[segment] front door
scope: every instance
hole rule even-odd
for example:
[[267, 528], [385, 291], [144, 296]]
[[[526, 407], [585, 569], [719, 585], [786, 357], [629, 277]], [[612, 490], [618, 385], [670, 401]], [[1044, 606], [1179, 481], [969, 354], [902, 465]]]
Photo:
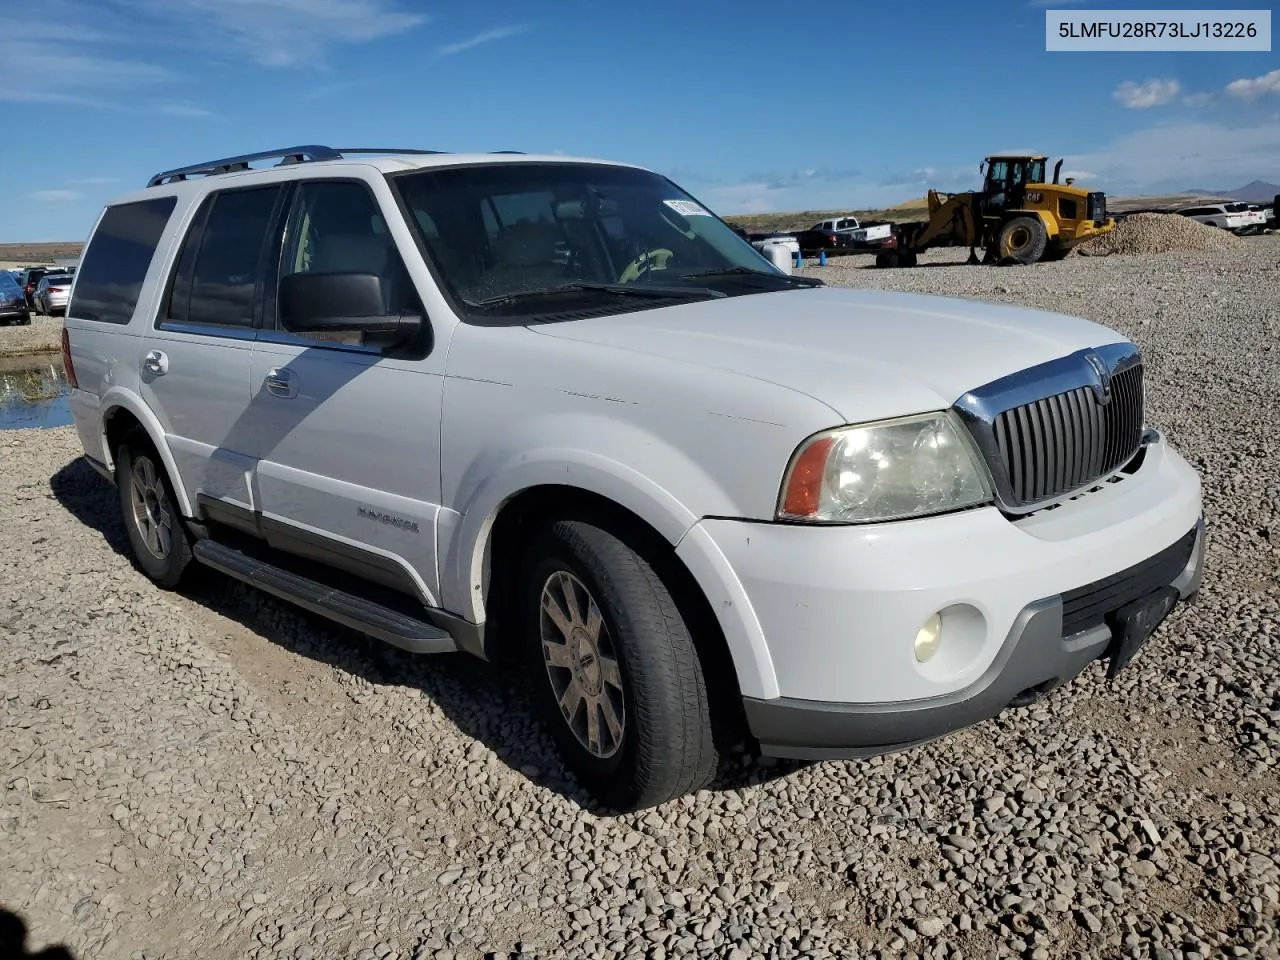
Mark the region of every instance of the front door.
[[153, 329], [147, 332], [140, 381], [142, 397], [159, 418], [190, 503], [229, 503], [246, 511], [254, 510], [251, 486], [254, 433], [248, 418], [255, 303], [262, 281], [267, 242], [283, 188], [270, 186], [219, 191], [207, 197], [191, 223]]
[[[322, 561], [416, 596], [429, 606], [437, 605], [436, 524], [440, 498], [439, 442], [442, 377], [436, 356], [391, 356], [356, 339], [292, 335], [280, 323], [276, 295], [267, 293], [263, 330], [253, 349], [251, 408], [256, 431], [256, 492], [261, 504], [263, 530], [271, 544]], [[296, 185], [286, 221], [275, 287], [283, 276], [299, 272], [372, 272], [382, 277], [388, 313], [422, 312], [422, 307], [370, 188], [356, 180], [302, 180]]]

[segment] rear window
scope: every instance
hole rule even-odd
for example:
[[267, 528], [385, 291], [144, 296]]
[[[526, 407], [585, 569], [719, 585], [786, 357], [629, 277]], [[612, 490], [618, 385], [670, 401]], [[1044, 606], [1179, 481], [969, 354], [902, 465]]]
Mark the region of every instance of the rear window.
[[150, 264], [161, 236], [176, 205], [176, 198], [170, 196], [111, 206], [105, 212], [83, 255], [77, 274], [79, 278], [72, 301], [68, 307], [68, 316], [106, 323], [127, 324], [132, 317]]

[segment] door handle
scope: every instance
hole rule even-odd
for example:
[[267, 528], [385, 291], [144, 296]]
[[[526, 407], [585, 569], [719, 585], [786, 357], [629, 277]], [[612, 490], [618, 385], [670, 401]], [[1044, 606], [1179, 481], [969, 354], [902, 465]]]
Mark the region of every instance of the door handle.
[[296, 379], [292, 371], [287, 368], [276, 367], [269, 370], [264, 379], [264, 384], [266, 388], [272, 395], [283, 398], [293, 398], [297, 396], [297, 386]]
[[152, 349], [145, 355], [143, 364], [146, 371], [157, 376], [161, 376], [168, 372], [168, 356], [162, 351]]

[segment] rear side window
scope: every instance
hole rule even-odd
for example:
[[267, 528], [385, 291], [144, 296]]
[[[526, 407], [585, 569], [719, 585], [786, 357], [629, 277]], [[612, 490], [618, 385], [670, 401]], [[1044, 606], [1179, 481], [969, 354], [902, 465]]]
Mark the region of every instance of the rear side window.
[[105, 212], [82, 257], [72, 300], [67, 309], [68, 316], [105, 323], [127, 324], [132, 318], [147, 272], [161, 236], [176, 205], [176, 198], [170, 196], [111, 206]]
[[275, 206], [282, 187], [272, 186], [222, 192], [208, 198], [195, 220], [186, 238], [175, 275], [165, 316], [172, 321], [243, 327], [252, 327], [255, 295], [261, 279], [264, 248], [274, 219]]

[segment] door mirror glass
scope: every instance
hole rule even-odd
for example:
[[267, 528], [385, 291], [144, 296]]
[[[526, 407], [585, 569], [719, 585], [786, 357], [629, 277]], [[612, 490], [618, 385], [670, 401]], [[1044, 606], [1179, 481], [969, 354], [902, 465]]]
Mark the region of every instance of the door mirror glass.
[[284, 276], [280, 281], [279, 313], [282, 326], [289, 332], [299, 334], [363, 334], [366, 344], [375, 339], [383, 346], [410, 338], [420, 328], [422, 320], [420, 315], [386, 314], [382, 278], [374, 273], [351, 272], [346, 273], [295, 273]]

